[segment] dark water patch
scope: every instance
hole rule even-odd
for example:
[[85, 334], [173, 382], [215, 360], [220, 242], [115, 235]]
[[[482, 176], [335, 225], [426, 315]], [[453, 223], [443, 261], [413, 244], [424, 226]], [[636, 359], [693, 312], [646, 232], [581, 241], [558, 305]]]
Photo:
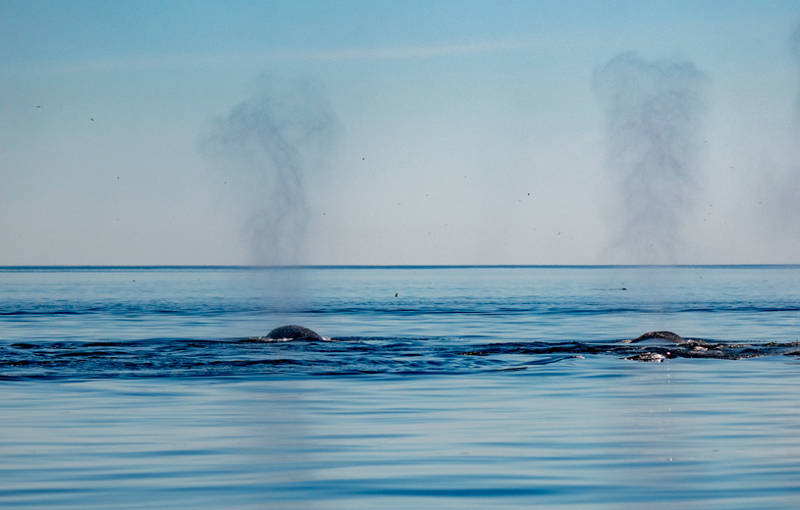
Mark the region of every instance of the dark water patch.
[[[536, 486], [531, 487], [497, 488], [492, 487], [462, 488], [450, 488], [398, 487], [384, 488], [380, 487], [373, 489], [364, 488], [355, 490], [354, 494], [376, 496], [389, 496], [446, 498], [473, 498], [477, 497], [488, 498], [553, 495], [565, 492], [567, 488], [561, 485], [557, 489], [551, 486]], [[572, 491], [577, 492], [589, 489], [585, 487], [574, 487]]]
[[302, 365], [302, 363], [296, 360], [290, 359], [262, 359], [260, 360], [222, 360], [209, 362], [209, 365], [238, 366], [243, 367], [261, 365]]
[[19, 343], [0, 345], [0, 375], [5, 379], [21, 378], [176, 377], [197, 377], [271, 374], [340, 375], [376, 374], [451, 374], [493, 371], [521, 371], [570, 360], [579, 361], [588, 356], [610, 356], [643, 362], [661, 362], [676, 358], [736, 360], [769, 356], [800, 357], [800, 342], [735, 343], [682, 337], [666, 332], [654, 332], [636, 339], [607, 342], [566, 341], [562, 342], [524, 341], [470, 344], [449, 337], [407, 338], [352, 337], [329, 340], [271, 342], [258, 339], [150, 339], [126, 342], [61, 342]]
[[30, 316], [45, 315], [51, 316], [68, 315], [78, 315], [82, 313], [90, 313], [86, 311], [81, 312], [72, 310], [47, 310], [43, 311], [35, 310], [16, 310], [8, 311], [0, 310], [0, 316], [25, 316], [32, 315]]
[[65, 357], [81, 357], [92, 358], [110, 356], [125, 356], [129, 355], [129, 352], [120, 350], [115, 351], [75, 351], [61, 352], [56, 354], [56, 356]]
[[531, 303], [531, 298], [526, 298], [518, 305], [509, 305], [508, 300], [483, 302], [466, 296], [453, 303], [444, 303], [436, 301], [412, 307], [406, 306], [387, 306], [382, 303], [369, 302], [353, 306], [297, 309], [297, 313], [308, 315], [332, 315], [336, 316], [368, 314], [372, 315], [402, 317], [422, 315], [431, 316], [453, 315], [460, 316], [512, 316], [523, 315], [594, 316], [627, 314], [702, 313], [712, 314], [729, 313], [751, 313], [796, 312], [800, 310], [796, 303], [790, 303], [781, 306], [774, 303], [766, 303], [762, 305], [751, 303], [724, 302], [695, 305], [688, 305], [683, 302], [672, 303], [663, 301], [631, 303], [621, 306], [618, 302], [606, 300], [584, 302], [572, 300], [564, 305], [554, 304], [550, 301], [541, 303]]
[[275, 306], [270, 306], [262, 302], [242, 301], [225, 302], [218, 298], [207, 298], [207, 300], [189, 299], [168, 303], [158, 300], [137, 301], [133, 300], [100, 302], [89, 302], [73, 301], [69, 303], [63, 303], [56, 301], [18, 301], [7, 303], [0, 302], [0, 316], [14, 317], [81, 316], [106, 315], [125, 317], [141, 317], [171, 315], [189, 317], [193, 316], [212, 317], [225, 316], [233, 314], [268, 313], [275, 310]]
[[[699, 313], [712, 315], [730, 313], [788, 313], [800, 311], [797, 302], [778, 303], [774, 301], [754, 302], [721, 301], [690, 304], [685, 302], [649, 301], [646, 297], [635, 300], [607, 299], [589, 300], [567, 297], [563, 302], [541, 301], [534, 296], [496, 300], [480, 300], [466, 295], [456, 299], [415, 299], [414, 303], [388, 304], [382, 301], [357, 301], [341, 306], [328, 303], [324, 307], [293, 307], [293, 313], [309, 316], [351, 316], [410, 317], [419, 316], [440, 317], [450, 315], [466, 317], [527, 316], [527, 315], [584, 317], [628, 314]], [[212, 318], [242, 315], [266, 315], [287, 310], [287, 304], [272, 304], [261, 301], [228, 302], [214, 298], [209, 300], [189, 299], [168, 303], [153, 301], [72, 302], [68, 304], [53, 302], [32, 302], [18, 301], [0, 304], [0, 317], [15, 319], [78, 316], [107, 316], [124, 318], [141, 317], [197, 317]]]

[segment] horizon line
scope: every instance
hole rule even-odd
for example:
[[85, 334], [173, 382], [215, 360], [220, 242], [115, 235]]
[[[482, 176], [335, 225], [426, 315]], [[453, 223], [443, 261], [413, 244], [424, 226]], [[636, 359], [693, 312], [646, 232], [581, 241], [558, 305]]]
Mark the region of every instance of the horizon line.
[[269, 269], [280, 270], [303, 269], [442, 269], [475, 268], [594, 268], [703, 268], [717, 268], [726, 267], [730, 268], [783, 267], [800, 266], [800, 263], [710, 263], [688, 264], [633, 264], [626, 264], [311, 264], [281, 265], [243, 264], [122, 264], [101, 265], [95, 264], [43, 264], [0, 265], [0, 270], [51, 269]]

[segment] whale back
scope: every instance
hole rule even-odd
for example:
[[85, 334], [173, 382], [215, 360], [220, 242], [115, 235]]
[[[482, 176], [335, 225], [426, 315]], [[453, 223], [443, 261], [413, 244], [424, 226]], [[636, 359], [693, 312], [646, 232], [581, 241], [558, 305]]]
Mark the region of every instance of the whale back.
[[296, 325], [287, 325], [273, 329], [267, 334], [267, 338], [277, 340], [281, 340], [285, 339], [292, 340], [323, 340], [322, 336], [311, 329]]
[[681, 336], [669, 331], [653, 331], [642, 334], [638, 337], [625, 343], [635, 343], [643, 341], [649, 339], [663, 339], [676, 344], [682, 344], [687, 343], [687, 340], [682, 337]]

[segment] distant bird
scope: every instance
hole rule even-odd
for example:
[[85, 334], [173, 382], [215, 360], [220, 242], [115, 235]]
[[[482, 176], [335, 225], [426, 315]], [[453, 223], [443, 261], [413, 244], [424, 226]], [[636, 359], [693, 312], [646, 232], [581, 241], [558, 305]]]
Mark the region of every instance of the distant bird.
[[90, 121], [94, 122], [95, 119], [94, 118], [90, 118]]

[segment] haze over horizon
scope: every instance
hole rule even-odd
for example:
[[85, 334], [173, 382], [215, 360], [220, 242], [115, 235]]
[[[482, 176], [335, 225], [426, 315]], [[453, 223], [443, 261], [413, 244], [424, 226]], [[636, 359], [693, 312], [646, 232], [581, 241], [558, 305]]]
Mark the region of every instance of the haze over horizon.
[[4, 1], [0, 11], [0, 265], [459, 264], [800, 263], [800, 36], [800, 1], [750, 2], [380, 2], [46, 2]]

